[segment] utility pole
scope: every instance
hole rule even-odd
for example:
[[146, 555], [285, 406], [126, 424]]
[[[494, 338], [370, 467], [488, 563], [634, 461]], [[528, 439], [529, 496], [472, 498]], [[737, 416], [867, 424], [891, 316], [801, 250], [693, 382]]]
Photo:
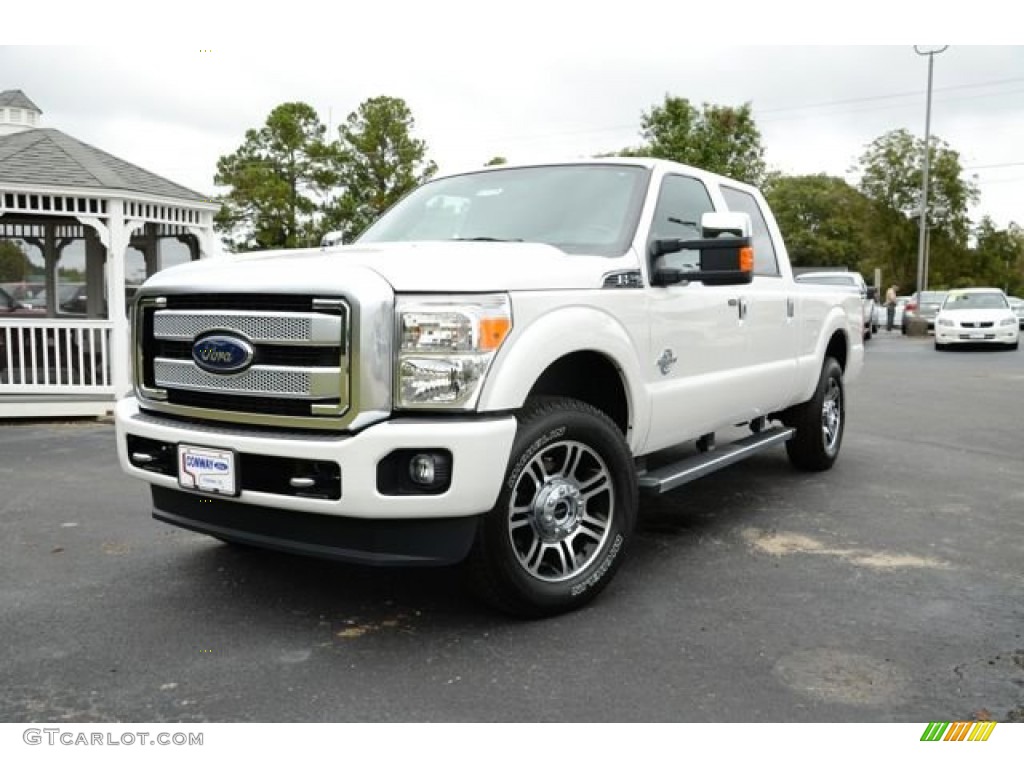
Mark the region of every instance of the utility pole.
[[925, 139], [920, 217], [919, 247], [917, 277], [918, 302], [920, 303], [920, 295], [927, 287], [927, 258], [928, 240], [927, 221], [929, 182], [930, 158], [930, 122], [934, 56], [945, 51], [950, 46], [920, 46], [914, 45], [915, 52], [919, 55], [928, 57], [928, 72], [926, 110]]

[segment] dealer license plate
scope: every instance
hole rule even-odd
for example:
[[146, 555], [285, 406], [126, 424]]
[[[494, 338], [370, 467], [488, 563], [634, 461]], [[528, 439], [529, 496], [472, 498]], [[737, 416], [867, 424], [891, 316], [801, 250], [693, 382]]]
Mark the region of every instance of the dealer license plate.
[[181, 487], [187, 489], [224, 495], [237, 496], [236, 469], [236, 459], [234, 451], [182, 444], [178, 444], [178, 480]]
[[969, 335], [971, 339], [984, 339], [985, 337], [985, 333], [979, 332], [973, 332], [969, 334]]

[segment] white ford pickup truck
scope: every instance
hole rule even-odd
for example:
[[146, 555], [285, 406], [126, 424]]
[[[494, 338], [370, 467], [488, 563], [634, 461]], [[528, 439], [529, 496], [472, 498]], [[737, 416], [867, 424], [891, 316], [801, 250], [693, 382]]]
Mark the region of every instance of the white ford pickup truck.
[[[188, 264], [157, 274], [140, 289], [133, 306], [134, 394], [116, 404], [118, 453], [125, 472], [150, 484], [155, 518], [231, 542], [369, 564], [464, 564], [473, 587], [502, 610], [531, 617], [579, 608], [607, 585], [625, 553], [642, 493], [663, 493], [759, 451], [782, 445], [800, 470], [826, 470], [837, 460], [846, 420], [845, 384], [863, 367], [863, 328], [858, 295], [794, 282], [783, 239], [763, 196], [751, 186], [668, 161], [628, 158], [488, 169], [433, 179], [406, 196], [353, 243], [314, 250], [257, 253]], [[664, 448], [689, 445], [665, 465], [654, 460]], [[714, 440], [727, 429], [738, 435], [728, 445]]]

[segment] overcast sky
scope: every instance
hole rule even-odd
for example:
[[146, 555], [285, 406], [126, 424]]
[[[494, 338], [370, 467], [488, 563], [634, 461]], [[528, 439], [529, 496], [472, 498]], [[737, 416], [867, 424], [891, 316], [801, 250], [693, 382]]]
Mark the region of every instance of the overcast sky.
[[[658, 5], [620, 3], [618, 15], [603, 14], [599, 3], [563, 11], [558, 4], [521, 0], [513, 14], [507, 4], [472, 3], [460, 17], [436, 13], [447, 3], [394, 4], [312, 25], [307, 46], [296, 46], [294, 15], [281, 21], [284, 47], [267, 34], [278, 21], [264, 17], [254, 43], [237, 29], [188, 48], [133, 47], [156, 20], [122, 22], [118, 44], [95, 49], [0, 47], [0, 89], [21, 88], [43, 111], [43, 123], [203, 193], [212, 193], [216, 158], [238, 148], [246, 129], [260, 127], [271, 108], [285, 101], [307, 101], [335, 128], [361, 101], [380, 94], [404, 98], [416, 118], [415, 134], [426, 141], [442, 172], [480, 165], [496, 154], [517, 161], [586, 156], [639, 143], [639, 115], [669, 94], [731, 106], [751, 101], [770, 167], [786, 173], [827, 173], [846, 176], [867, 143], [891, 129], [906, 128], [923, 136], [927, 63], [909, 44], [866, 47], [824, 46], [744, 47], [710, 46], [714, 25], [676, 13], [659, 35]], [[1003, 227], [1011, 220], [1024, 224], [1024, 48], [953, 45], [935, 60], [932, 131], [961, 153], [963, 165], [977, 175], [983, 197], [973, 217], [988, 213]], [[724, 24], [718, 36], [730, 40], [751, 35], [732, 35]], [[639, 18], [621, 19], [626, 8], [636, 8]], [[380, 14], [401, 21], [386, 27]]]

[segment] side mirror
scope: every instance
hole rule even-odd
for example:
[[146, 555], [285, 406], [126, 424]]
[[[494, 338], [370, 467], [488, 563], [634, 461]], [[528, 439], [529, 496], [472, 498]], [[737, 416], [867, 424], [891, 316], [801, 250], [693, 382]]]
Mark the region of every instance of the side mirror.
[[873, 286], [868, 286], [867, 291], [867, 298], [870, 300], [877, 300], [878, 292], [877, 288]]
[[685, 281], [699, 281], [707, 285], [722, 285], [745, 284], [752, 282], [754, 261], [751, 234], [751, 222], [748, 213], [705, 213], [701, 220], [702, 238], [693, 240], [671, 239], [654, 240], [651, 247], [651, 255], [655, 260], [666, 254], [686, 250], [699, 250], [699, 269], [695, 271], [662, 268], [653, 270], [652, 284], [658, 286], [672, 285]]

